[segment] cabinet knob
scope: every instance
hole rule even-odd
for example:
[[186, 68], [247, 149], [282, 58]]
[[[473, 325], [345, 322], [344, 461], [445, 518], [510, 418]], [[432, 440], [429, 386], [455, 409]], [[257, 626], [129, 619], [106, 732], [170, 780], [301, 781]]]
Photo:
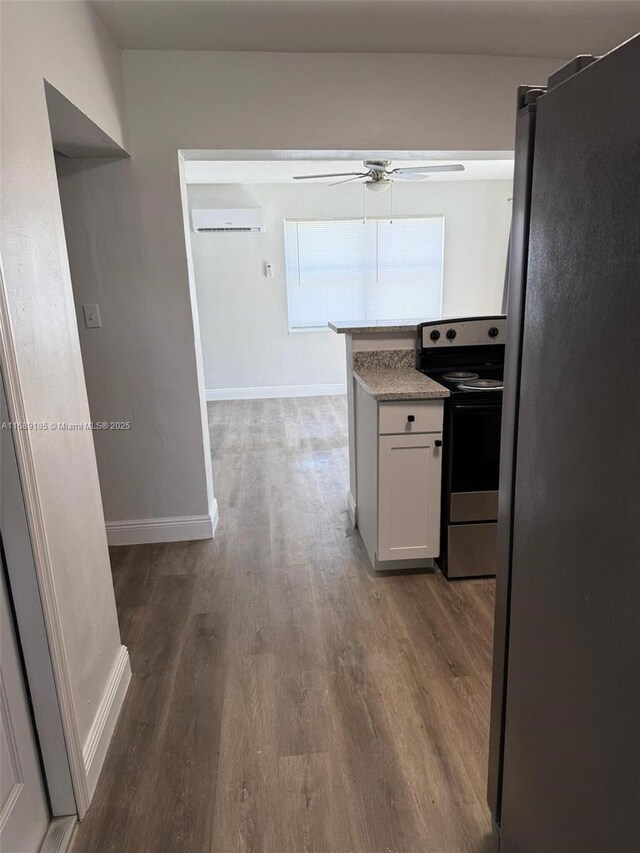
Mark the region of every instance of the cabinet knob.
[[435, 447], [441, 447], [443, 443], [442, 440], [440, 440], [436, 439], [434, 442]]
[[411, 423], [413, 423], [415, 420], [415, 415], [408, 415], [407, 417], [407, 421]]

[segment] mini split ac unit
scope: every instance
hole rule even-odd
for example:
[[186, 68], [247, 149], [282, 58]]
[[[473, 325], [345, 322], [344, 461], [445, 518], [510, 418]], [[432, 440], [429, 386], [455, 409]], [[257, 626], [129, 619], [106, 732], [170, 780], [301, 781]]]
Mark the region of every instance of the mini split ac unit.
[[199, 232], [264, 232], [262, 209], [193, 209], [192, 214], [192, 222], [194, 231]]

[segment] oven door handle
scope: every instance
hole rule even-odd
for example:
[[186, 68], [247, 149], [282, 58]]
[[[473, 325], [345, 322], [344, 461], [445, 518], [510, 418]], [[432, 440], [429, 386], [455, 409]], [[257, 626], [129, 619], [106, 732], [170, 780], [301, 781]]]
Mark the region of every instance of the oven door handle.
[[497, 409], [501, 408], [502, 404], [503, 403], [494, 401], [495, 402], [475, 403], [455, 403], [453, 407], [456, 410], [480, 410]]

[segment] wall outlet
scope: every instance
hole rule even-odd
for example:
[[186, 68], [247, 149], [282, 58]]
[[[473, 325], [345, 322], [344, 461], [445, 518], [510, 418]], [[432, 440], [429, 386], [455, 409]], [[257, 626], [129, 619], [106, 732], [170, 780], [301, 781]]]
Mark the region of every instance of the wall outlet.
[[264, 266], [264, 273], [265, 277], [269, 278], [273, 278], [274, 273], [273, 272], [273, 268], [271, 263], [265, 263]]
[[82, 306], [85, 327], [88, 329], [95, 328], [101, 328], [101, 320], [100, 316], [99, 305], [95, 304], [86, 304]]

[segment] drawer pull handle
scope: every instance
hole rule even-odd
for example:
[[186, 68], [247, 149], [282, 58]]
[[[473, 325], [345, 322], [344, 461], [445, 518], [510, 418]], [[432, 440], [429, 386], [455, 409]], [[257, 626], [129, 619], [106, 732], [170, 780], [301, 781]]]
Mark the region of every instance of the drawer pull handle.
[[415, 420], [415, 415], [409, 415], [407, 416], [407, 420], [409, 423], [413, 423]]
[[443, 443], [442, 440], [436, 439], [434, 442], [435, 447], [441, 447]]

